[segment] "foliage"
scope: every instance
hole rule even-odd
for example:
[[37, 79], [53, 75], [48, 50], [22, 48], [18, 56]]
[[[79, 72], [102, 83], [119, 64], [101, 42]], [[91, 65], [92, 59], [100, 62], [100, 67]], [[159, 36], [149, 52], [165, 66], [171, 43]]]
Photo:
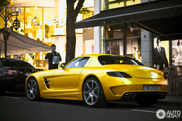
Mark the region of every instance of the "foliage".
[[90, 9], [89, 11], [86, 7], [84, 9], [83, 6], [79, 12], [80, 14], [84, 14], [84, 15], [88, 13], [90, 13]]
[[[120, 5], [120, 2], [132, 1], [130, 0], [115, 0], [108, 3], [110, 4], [119, 3]], [[131, 0], [134, 2], [136, 0]]]
[[10, 4], [10, 0], [0, 0], [0, 11], [2, 11], [4, 7], [8, 6]]

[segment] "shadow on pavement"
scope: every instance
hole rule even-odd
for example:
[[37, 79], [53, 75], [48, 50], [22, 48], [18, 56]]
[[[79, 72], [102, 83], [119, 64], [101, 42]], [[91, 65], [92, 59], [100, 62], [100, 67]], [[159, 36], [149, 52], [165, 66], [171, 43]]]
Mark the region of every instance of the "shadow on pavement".
[[[181, 95], [179, 96], [168, 96], [164, 99], [159, 100], [155, 105], [154, 103], [154, 106], [149, 107], [151, 108], [157, 106], [177, 106], [181, 107], [182, 103], [182, 97]], [[47, 103], [63, 104], [66, 105], [78, 106], [87, 107], [85, 103], [82, 101], [72, 100], [56, 99], [51, 99], [45, 98], [39, 101], [36, 102]], [[139, 108], [140, 106], [134, 101], [109, 101], [108, 105], [107, 105], [106, 109], [109, 108], [109, 109], [112, 108], [123, 108], [121, 109], [126, 108]], [[17, 97], [26, 97], [26, 96], [25, 92], [7, 92], [2, 96]]]

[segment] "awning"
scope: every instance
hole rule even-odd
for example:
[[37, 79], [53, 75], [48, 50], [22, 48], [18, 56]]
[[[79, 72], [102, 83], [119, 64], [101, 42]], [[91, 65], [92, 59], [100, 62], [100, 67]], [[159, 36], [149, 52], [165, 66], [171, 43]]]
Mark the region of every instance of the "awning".
[[158, 0], [156, 1], [147, 2], [143, 3], [129, 6], [113, 9], [102, 11], [98, 14], [91, 17], [82, 21], [78, 22], [75, 23], [77, 29], [78, 28], [82, 28], [98, 26], [115, 25], [113, 24], [130, 23], [135, 24], [142, 28], [154, 33], [155, 33], [164, 38], [182, 38], [182, 0]]
[[[7, 55], [16, 55], [28, 53], [41, 52], [46, 51], [50, 51], [50, 46], [39, 41], [37, 41], [26, 36], [25, 36], [13, 31], [10, 32], [9, 40], [7, 40]], [[1, 33], [0, 44], [1, 54], [5, 53], [4, 52], [4, 38], [2, 34]]]

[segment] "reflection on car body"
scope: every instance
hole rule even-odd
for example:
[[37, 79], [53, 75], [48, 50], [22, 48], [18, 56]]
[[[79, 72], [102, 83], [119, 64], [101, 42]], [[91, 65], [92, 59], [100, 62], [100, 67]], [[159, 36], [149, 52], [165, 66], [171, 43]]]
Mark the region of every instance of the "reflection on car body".
[[61, 69], [50, 70], [31, 74], [26, 80], [26, 93], [29, 100], [38, 100], [42, 98], [71, 99], [72, 100], [83, 100], [87, 106], [92, 107], [102, 107], [106, 105], [108, 101], [115, 100], [136, 100], [138, 104], [145, 106], [149, 106], [154, 104], [160, 99], [165, 98], [168, 88], [168, 84], [164, 74], [160, 71], [153, 68], [147, 67], [138, 61], [132, 58], [121, 56], [112, 55], [106, 54], [91, 54], [80, 56], [74, 59], [64, 67], [63, 63]]

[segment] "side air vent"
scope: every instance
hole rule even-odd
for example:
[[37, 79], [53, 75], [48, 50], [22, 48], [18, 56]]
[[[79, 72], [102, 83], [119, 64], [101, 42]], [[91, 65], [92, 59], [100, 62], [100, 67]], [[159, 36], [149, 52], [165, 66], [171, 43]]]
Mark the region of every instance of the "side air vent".
[[44, 78], [44, 81], [47, 88], [50, 89], [50, 86], [48, 85], [51, 85], [50, 80], [47, 80], [47, 78]]

